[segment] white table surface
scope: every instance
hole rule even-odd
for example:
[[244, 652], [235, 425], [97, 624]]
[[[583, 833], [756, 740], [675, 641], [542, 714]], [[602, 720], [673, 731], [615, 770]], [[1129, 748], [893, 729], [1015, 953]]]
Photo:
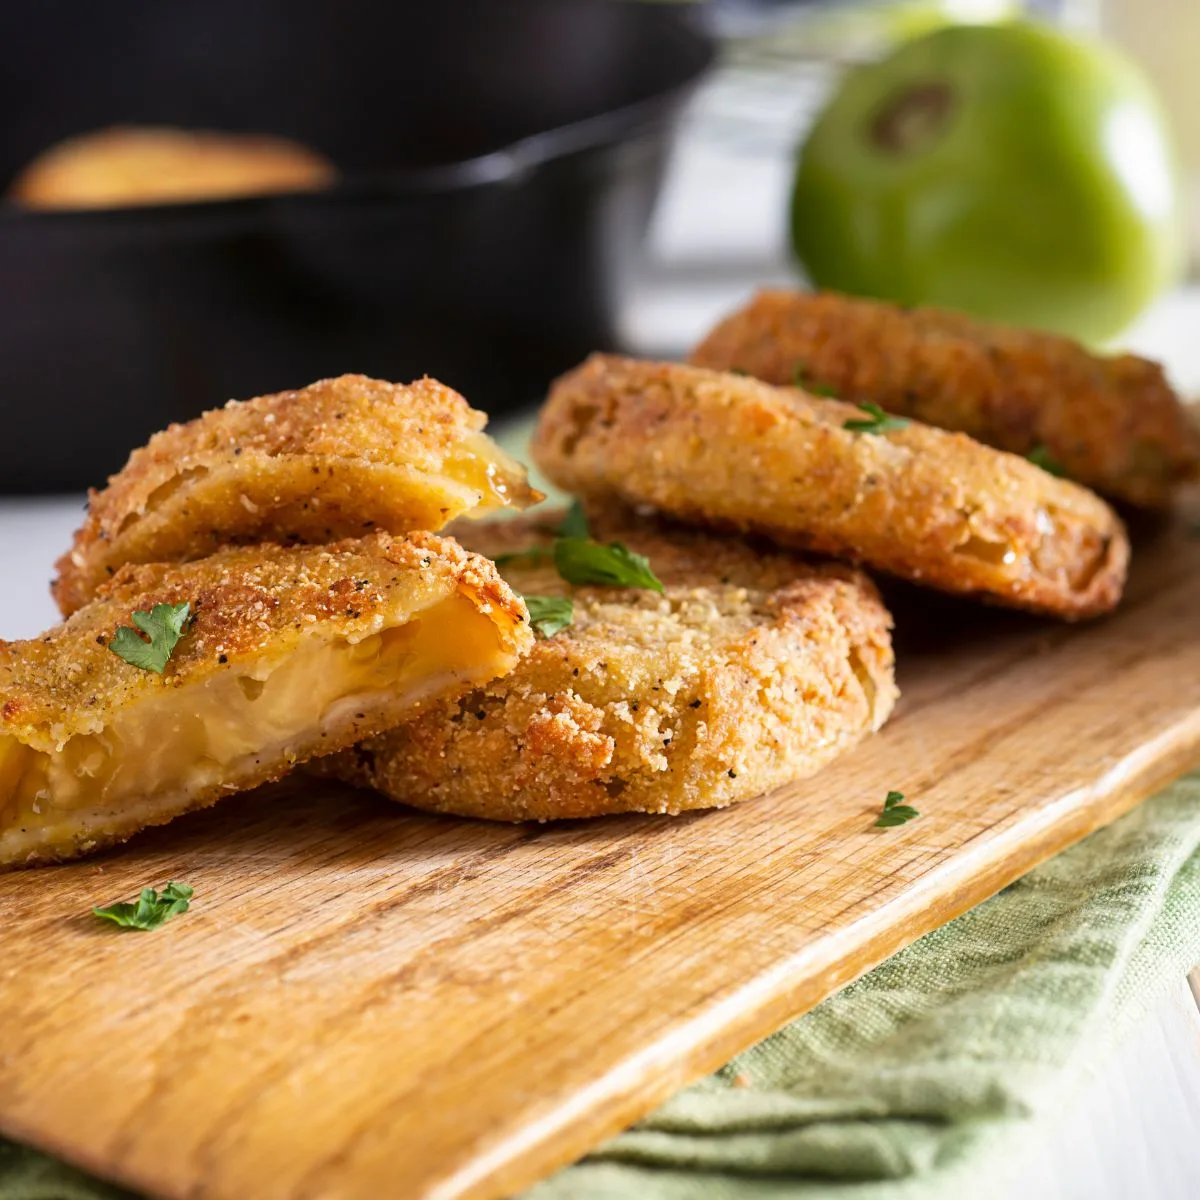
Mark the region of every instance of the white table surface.
[[[757, 284], [794, 279], [785, 257], [784, 224], [789, 150], [821, 79], [783, 64], [772, 72], [726, 71], [696, 101], [658, 212], [645, 274], [626, 302], [620, 329], [630, 352], [677, 356], [719, 315], [739, 303]], [[1014, 1179], [1003, 1191], [1014, 1200], [1195, 1200], [1200, 1191], [1200, 1009], [1187, 983], [1180, 980], [1108, 1060], [1091, 1064], [1087, 1085], [1057, 1119], [1034, 1123], [1015, 1150]], [[82, 517], [82, 496], [0, 500], [0, 638], [31, 637], [55, 619], [47, 589], [53, 563]], [[1164, 361], [1178, 387], [1200, 398], [1200, 288], [1189, 288], [1166, 298], [1127, 335], [1126, 345]]]

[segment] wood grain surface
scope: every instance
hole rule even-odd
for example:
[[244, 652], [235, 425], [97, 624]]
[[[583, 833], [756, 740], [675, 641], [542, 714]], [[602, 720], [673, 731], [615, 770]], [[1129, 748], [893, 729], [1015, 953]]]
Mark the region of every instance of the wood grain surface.
[[[1200, 542], [1163, 529], [1142, 532], [1128, 599], [1116, 617], [1094, 625], [1063, 627], [903, 590], [894, 597], [904, 699], [886, 731], [817, 778], [732, 810], [677, 818], [639, 817], [528, 827], [496, 827], [414, 814], [365, 794], [300, 780], [233, 800], [88, 863], [0, 876], [0, 1130], [151, 1194], [207, 1200], [507, 1196], [566, 1162], [895, 950], [995, 891], [1034, 864], [1119, 814], [1200, 758]], [[194, 909], [154, 934], [101, 928], [88, 909], [174, 877], [196, 887]], [[903, 790], [923, 817], [883, 831], [871, 826], [888, 788]]]

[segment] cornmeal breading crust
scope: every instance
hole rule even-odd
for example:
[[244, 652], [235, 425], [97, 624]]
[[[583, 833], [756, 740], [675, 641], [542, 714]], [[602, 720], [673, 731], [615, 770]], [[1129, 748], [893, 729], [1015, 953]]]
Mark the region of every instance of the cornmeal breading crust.
[[1096, 356], [1068, 338], [977, 321], [959, 313], [923, 308], [906, 310], [887, 303], [826, 292], [764, 291], [719, 323], [694, 350], [690, 361], [707, 369], [743, 371], [772, 384], [791, 385], [799, 379], [828, 388], [846, 401], [865, 401], [938, 427], [965, 432], [982, 442], [1024, 456], [1042, 445], [1070, 477], [1113, 497], [1142, 507], [1166, 507], [1178, 482], [1195, 477], [1200, 461], [1200, 437], [1157, 363], [1132, 355]]
[[[532, 641], [524, 607], [488, 560], [467, 552], [453, 540], [419, 532], [398, 539], [382, 533], [320, 547], [255, 546], [229, 549], [188, 565], [126, 565], [101, 591], [96, 600], [42, 637], [22, 642], [0, 642], [0, 782], [4, 782], [4, 734], [34, 750], [54, 755], [75, 738], [111, 734], [114, 720], [136, 708], [138, 729], [146, 728], [179, 693], [187, 721], [193, 700], [214, 677], [234, 675], [255, 687], [305, 646], [349, 645], [351, 659], [388, 629], [412, 628], [412, 648], [401, 646], [398, 668], [411, 660], [454, 663], [460, 677], [431, 683], [432, 695], [454, 694], [509, 669]], [[196, 793], [157, 802], [154, 795], [107, 812], [100, 808], [77, 819], [66, 813], [61, 830], [46, 845], [18, 835], [0, 797], [0, 865], [62, 858], [125, 838], [138, 829], [215, 802], [220, 796], [281, 777], [297, 762], [344, 747], [389, 727], [429, 696], [422, 693], [425, 679], [436, 680], [436, 670], [421, 667], [399, 696], [385, 689], [339, 702], [285, 745], [220, 775]], [[130, 624], [131, 612], [187, 600], [195, 617], [160, 676], [132, 666], [107, 648], [118, 626]], [[451, 640], [472, 647], [455, 658], [450, 647], [422, 642], [423, 622], [442, 603], [450, 603]], [[179, 731], [167, 730], [161, 744], [148, 747], [145, 753], [171, 753]]]
[[918, 424], [880, 434], [851, 432], [844, 424], [865, 417], [856, 406], [768, 385], [752, 378], [693, 367], [596, 355], [557, 381], [542, 412], [533, 447], [534, 458], [553, 482], [599, 506], [615, 502], [655, 508], [685, 522], [765, 535], [780, 543], [842, 557], [945, 590], [1071, 619], [1104, 613], [1120, 600], [1130, 548], [1122, 524], [1110, 507], [1088, 490], [1048, 473], [1018, 457], [983, 446], [966, 436]]
[[458, 516], [485, 513], [511, 504], [521, 508], [541, 497], [526, 484], [524, 469], [481, 432], [487, 420], [456, 392], [429, 378], [402, 386], [349, 374], [301, 389], [230, 404], [154, 435], [101, 492], [90, 492], [88, 518], [76, 534], [72, 549], [59, 560], [52, 591], [65, 616], [86, 603], [105, 579], [126, 562], [193, 561], [226, 545], [264, 542], [323, 543], [380, 529], [395, 535], [418, 529], [437, 530]]
[[[794, 555], [749, 546], [738, 540], [655, 526], [628, 516], [607, 520], [592, 515], [595, 535], [619, 539], [648, 558], [666, 593], [564, 584], [553, 567], [515, 559], [501, 567], [512, 584], [526, 594], [570, 595], [574, 603], [574, 624], [550, 638], [540, 638], [511, 673], [457, 699], [434, 703], [393, 731], [313, 766], [423, 809], [505, 821], [584, 817], [629, 811], [670, 812], [728, 805], [813, 773], [885, 721], [896, 699], [889, 616], [871, 582], [853, 567], [811, 563]], [[491, 522], [455, 532], [481, 553], [494, 556], [550, 541], [541, 522], [529, 516], [510, 522]]]

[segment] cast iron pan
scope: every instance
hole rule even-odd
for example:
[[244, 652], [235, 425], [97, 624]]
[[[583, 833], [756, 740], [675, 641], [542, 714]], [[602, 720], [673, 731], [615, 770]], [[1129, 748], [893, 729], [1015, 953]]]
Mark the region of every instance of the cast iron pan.
[[45, 0], [0, 8], [0, 188], [41, 150], [72, 134], [121, 123], [274, 133], [296, 139], [332, 158], [343, 176], [323, 193], [87, 212], [29, 212], [0, 201], [0, 492], [65, 490], [101, 483], [150, 432], [229, 399], [289, 388], [348, 370], [404, 381], [429, 372], [495, 415], [539, 397], [549, 379], [593, 349], [611, 347], [613, 306], [647, 225], [675, 115], [713, 53], [689, 6], [595, 0]]

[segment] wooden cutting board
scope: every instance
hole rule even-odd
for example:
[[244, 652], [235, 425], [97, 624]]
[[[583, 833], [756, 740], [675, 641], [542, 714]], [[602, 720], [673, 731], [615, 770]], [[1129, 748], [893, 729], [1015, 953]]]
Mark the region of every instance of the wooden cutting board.
[[[149, 835], [96, 861], [0, 877], [0, 1130], [148, 1193], [211, 1200], [505, 1197], [570, 1160], [897, 949], [997, 890], [1036, 863], [1116, 816], [1200, 758], [1200, 545], [1180, 529], [1144, 533], [1127, 601], [1115, 618], [1082, 627], [1058, 626], [906, 591], [896, 599], [903, 701], [887, 730], [817, 778], [735, 809], [674, 819], [640, 817], [517, 828], [421, 817], [362, 793], [302, 781], [264, 790]], [[194, 910], [152, 935], [100, 928], [88, 909], [174, 877], [195, 886]], [[903, 790], [923, 815], [902, 828], [871, 827], [888, 788]]]

